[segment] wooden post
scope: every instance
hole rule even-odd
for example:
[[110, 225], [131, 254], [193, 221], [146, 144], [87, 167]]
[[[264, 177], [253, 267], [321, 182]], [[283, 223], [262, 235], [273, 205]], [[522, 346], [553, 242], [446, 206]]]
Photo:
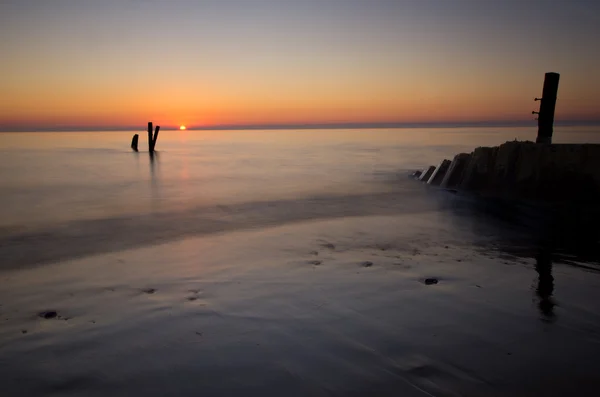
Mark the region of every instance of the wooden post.
[[427, 182], [427, 184], [433, 185], [435, 186], [439, 186], [444, 178], [445, 174], [447, 173], [448, 169], [451, 164], [451, 160], [444, 159], [438, 166]]
[[153, 134], [153, 124], [152, 122], [148, 122], [148, 131], [147, 129], [148, 135], [148, 143], [149, 153], [152, 153], [153, 151], [152, 141], [153, 139], [152, 132]]
[[152, 141], [151, 150], [151, 152], [154, 152], [155, 147], [157, 140], [160, 128], [160, 126], [156, 126], [154, 134]]
[[133, 139], [132, 137], [131, 147], [134, 151], [138, 152], [138, 144], [139, 136], [138, 134], [134, 134]]
[[471, 160], [472, 156], [473, 155], [465, 153], [461, 153], [456, 155], [453, 160], [440, 185], [442, 188], [451, 189], [456, 189], [461, 183], [466, 170]]
[[430, 166], [428, 169], [424, 170], [420, 177], [419, 176], [419, 180], [423, 182], [427, 182], [433, 173], [435, 172], [436, 168], [435, 166]]
[[554, 116], [556, 103], [559, 79], [560, 75], [557, 73], [545, 73], [545, 78], [543, 88], [542, 98], [537, 98], [534, 100], [541, 100], [539, 112], [532, 112], [538, 114], [538, 133], [536, 143], [551, 143], [552, 141]]

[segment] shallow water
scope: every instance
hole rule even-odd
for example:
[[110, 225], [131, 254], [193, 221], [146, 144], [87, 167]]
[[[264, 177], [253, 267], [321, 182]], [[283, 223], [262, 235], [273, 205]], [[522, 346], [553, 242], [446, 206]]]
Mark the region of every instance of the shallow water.
[[[1, 174], [0, 289], [0, 376], [3, 396], [85, 395], [144, 396], [180, 395], [417, 396], [526, 396], [597, 395], [600, 366], [600, 267], [595, 251], [577, 252], [555, 245], [545, 234], [499, 215], [478, 210], [466, 199], [427, 187], [406, 177], [409, 170], [435, 163], [458, 152], [515, 138], [528, 138], [532, 129], [515, 129], [501, 133], [497, 130], [264, 131], [161, 133], [154, 163], [146, 154], [127, 151], [131, 133], [2, 134]], [[557, 141], [595, 141], [591, 130], [558, 130]], [[37, 314], [56, 310], [57, 318], [44, 319]], [[435, 278], [438, 282], [427, 286], [427, 278]]]
[[[430, 204], [420, 198], [422, 187], [405, 178], [408, 171], [434, 164], [480, 145], [496, 145], [510, 139], [533, 139], [534, 128], [489, 128], [481, 129], [304, 130], [288, 131], [161, 131], [156, 155], [151, 158], [145, 152], [135, 153], [128, 148], [132, 132], [6, 133], [0, 136], [0, 252], [4, 259], [2, 265], [11, 268], [86, 254], [145, 245], [189, 235], [198, 235], [323, 218], [418, 211]], [[558, 127], [554, 138], [558, 142], [597, 142], [600, 136], [593, 127]], [[140, 133], [142, 150], [145, 135]]]
[[[324, 196], [394, 191], [395, 185], [387, 182], [401, 171], [435, 164], [461, 151], [470, 151], [478, 145], [495, 145], [514, 138], [534, 139], [533, 128], [487, 129], [317, 130], [283, 131], [162, 131], [157, 147], [159, 151], [152, 162], [147, 153], [134, 153], [128, 148], [132, 132], [38, 133], [0, 134], [0, 201], [0, 227], [13, 228], [84, 219], [95, 219], [184, 210], [213, 205]], [[565, 127], [556, 133], [555, 141], [588, 142], [600, 139], [594, 128]], [[144, 150], [144, 137], [142, 133], [139, 147]]]

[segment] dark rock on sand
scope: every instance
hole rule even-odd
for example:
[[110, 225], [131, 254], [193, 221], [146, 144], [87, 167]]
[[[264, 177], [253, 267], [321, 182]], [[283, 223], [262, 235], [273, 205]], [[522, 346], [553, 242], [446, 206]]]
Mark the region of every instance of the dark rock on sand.
[[322, 261], [316, 260], [312, 260], [314, 261], [310, 261], [309, 263], [315, 266], [321, 265], [322, 263]]
[[147, 294], [154, 294], [156, 291], [156, 289], [152, 288], [144, 288], [146, 289], [142, 289], [142, 293], [143, 292]]
[[22, 334], [27, 334], [28, 331], [26, 330], [22, 330], [22, 332], [21, 330]]
[[56, 318], [58, 314], [57, 313], [56, 311], [43, 311], [45, 312], [40, 312], [38, 315], [43, 318], [46, 319], [51, 319]]
[[364, 263], [363, 261], [361, 265], [364, 267], [370, 267], [374, 264], [373, 263], [369, 261], [365, 261]]
[[424, 281], [424, 282], [426, 285], [430, 285], [437, 284], [438, 283], [438, 279], [434, 278], [426, 278]]

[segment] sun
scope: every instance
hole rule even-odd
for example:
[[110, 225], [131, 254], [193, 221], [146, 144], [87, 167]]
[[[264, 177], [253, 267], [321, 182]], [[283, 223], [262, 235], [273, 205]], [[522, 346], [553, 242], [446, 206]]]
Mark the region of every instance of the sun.
[[182, 131], [187, 129], [185, 125], [181, 125], [179, 128], [181, 131], [182, 129]]

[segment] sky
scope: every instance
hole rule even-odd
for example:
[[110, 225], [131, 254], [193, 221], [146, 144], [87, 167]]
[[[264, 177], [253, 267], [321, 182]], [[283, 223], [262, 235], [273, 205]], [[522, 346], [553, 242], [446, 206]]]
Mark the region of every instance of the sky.
[[589, 0], [185, 0], [0, 0], [0, 130], [115, 128], [145, 125], [149, 120], [168, 128], [186, 124], [190, 128], [226, 126], [396, 124], [437, 124], [534, 122], [531, 113], [540, 105], [532, 99], [540, 95], [545, 71], [561, 73], [556, 116], [557, 121], [600, 121], [600, 1]]

